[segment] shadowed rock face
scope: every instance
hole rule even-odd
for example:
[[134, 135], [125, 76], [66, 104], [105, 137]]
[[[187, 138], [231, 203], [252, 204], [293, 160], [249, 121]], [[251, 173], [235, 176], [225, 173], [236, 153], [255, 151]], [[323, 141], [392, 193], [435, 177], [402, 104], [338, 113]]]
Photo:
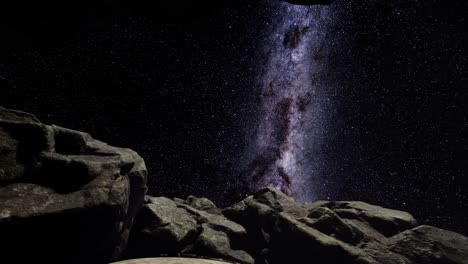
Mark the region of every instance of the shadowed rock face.
[[287, 263], [346, 263], [373, 264], [466, 263], [468, 251], [468, 239], [462, 235], [428, 226], [418, 226], [416, 221], [409, 213], [384, 208], [360, 202], [337, 202], [321, 201], [309, 204], [301, 205], [276, 189], [266, 188], [236, 204], [223, 210], [218, 209], [205, 198], [190, 197], [186, 200], [148, 197], [145, 207], [140, 211], [129, 245], [127, 258], [188, 255], [222, 259], [242, 263], [278, 264]]
[[186, 258], [166, 258], [162, 257], [160, 258], [154, 258], [136, 259], [123, 261], [119, 262], [115, 262], [114, 264], [229, 264], [228, 262], [211, 260], [204, 259]]
[[[468, 264], [468, 238], [456, 233], [428, 226], [419, 226], [411, 214], [355, 201], [322, 201], [301, 205], [277, 189], [266, 188], [225, 209], [219, 209], [209, 199], [191, 196], [185, 199], [146, 196], [146, 170], [143, 159], [132, 150], [113, 147], [93, 139], [86, 133], [40, 123], [33, 115], [17, 111], [0, 108], [0, 263], [107, 263], [121, 258], [123, 251], [126, 258], [170, 256], [185, 256], [211, 258], [245, 264], [313, 263], [318, 264], [340, 263], [353, 264]], [[162, 260], [147, 259], [131, 261], [126, 263], [193, 263], [178, 259]]]
[[387, 244], [391, 250], [400, 254], [411, 260], [414, 263], [468, 263], [468, 239], [460, 234], [444, 230], [429, 226], [420, 226], [413, 229], [403, 232], [388, 239]]
[[227, 218], [244, 226], [248, 235], [248, 244], [244, 245], [247, 252], [253, 255], [257, 263], [308, 263], [312, 260], [316, 263], [378, 263], [382, 264], [393, 263], [407, 264], [412, 263], [467, 263], [468, 245], [468, 239], [462, 235], [432, 227], [418, 226], [414, 218], [407, 213], [371, 205], [361, 202], [330, 202], [322, 201], [310, 204], [300, 205], [276, 189], [267, 188], [224, 210], [223, 213]]
[[189, 197], [185, 201], [180, 199], [170, 199], [163, 197], [148, 197], [145, 205], [138, 215], [129, 243], [127, 254], [128, 258], [152, 257], [170, 255], [170, 256], [189, 255], [219, 258], [230, 261], [253, 264], [255, 260], [247, 253], [241, 249], [247, 238], [246, 230], [240, 225], [227, 219], [221, 214], [221, 210], [216, 208], [212, 202], [205, 198]]
[[130, 149], [116, 148], [94, 139], [88, 134], [56, 126], [43, 125], [31, 114], [0, 108], [0, 262], [4, 263], [24, 263], [28, 262], [61, 263], [104, 263], [119, 258], [126, 244], [134, 216], [141, 206], [146, 192], [146, 169], [143, 159]]

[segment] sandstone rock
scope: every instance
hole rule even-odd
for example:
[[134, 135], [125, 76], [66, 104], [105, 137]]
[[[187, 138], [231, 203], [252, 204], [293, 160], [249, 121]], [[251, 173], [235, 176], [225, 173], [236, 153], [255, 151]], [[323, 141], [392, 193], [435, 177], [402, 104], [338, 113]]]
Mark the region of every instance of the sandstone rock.
[[143, 159], [133, 150], [113, 147], [92, 138], [89, 134], [60, 127], [44, 125], [33, 116], [27, 113], [0, 108], [0, 246], [1, 250], [0, 263], [46, 262], [51, 263], [101, 263], [118, 259], [125, 247], [135, 214], [142, 204], [146, 188], [146, 169]]
[[[228, 235], [222, 229], [218, 229], [216, 225], [212, 225], [208, 223], [203, 223], [201, 226], [201, 232], [194, 243], [193, 247], [185, 250], [186, 253], [192, 253], [201, 256], [207, 256], [218, 257], [227, 260], [235, 261], [241, 263], [254, 263], [253, 258], [249, 254], [242, 250], [237, 250], [232, 248], [232, 238]], [[245, 230], [243, 233], [245, 234]]]
[[306, 205], [310, 212], [311, 211], [318, 206], [322, 207], [326, 207], [332, 210], [339, 216], [345, 219], [355, 219], [365, 222], [380, 233], [388, 237], [389, 237], [405, 230], [415, 227], [417, 224], [416, 220], [411, 215], [406, 212], [388, 209], [372, 205], [362, 202], [345, 202], [322, 202]]
[[321, 201], [311, 204], [299, 205], [276, 189], [266, 188], [238, 203], [223, 210], [223, 214], [229, 219], [241, 224], [246, 228], [248, 236], [248, 243], [244, 244], [244, 249], [252, 255], [257, 263], [307, 263], [311, 260], [315, 263], [372, 263], [379, 264], [460, 263], [467, 263], [466, 255], [468, 251], [467, 238], [455, 233], [430, 227], [416, 227], [416, 222], [410, 214], [404, 212], [388, 209], [359, 202], [333, 202]]
[[227, 219], [217, 211], [219, 211], [212, 202], [205, 198], [199, 198], [191, 196], [187, 200], [175, 199], [170, 199], [162, 197], [147, 197], [147, 203], [138, 215], [129, 244], [127, 256], [131, 258], [144, 257], [190, 255], [217, 258], [244, 263], [253, 263], [253, 258], [246, 252], [238, 249], [241, 243], [246, 240], [246, 230], [240, 225]]
[[[138, 251], [148, 251], [152, 254], [175, 254], [181, 251], [185, 242], [195, 236], [198, 231], [198, 224], [196, 220], [182, 208], [177, 207], [176, 203], [168, 198], [162, 197], [155, 198], [151, 197], [150, 202], [143, 207], [138, 214], [138, 218], [134, 228], [140, 232], [139, 237], [146, 243], [133, 250]], [[144, 253], [138, 253], [144, 255]]]
[[241, 224], [246, 228], [249, 235], [249, 246], [256, 257], [256, 263], [302, 263], [307, 259], [313, 259], [315, 263], [371, 263], [359, 249], [350, 246], [307, 225], [303, 220], [308, 214], [307, 210], [279, 191], [272, 188], [267, 188], [260, 191], [254, 195], [237, 204], [225, 209], [223, 212], [228, 218]]
[[114, 264], [229, 264], [228, 262], [212, 260], [205, 259], [185, 258], [166, 258], [160, 257], [162, 258], [154, 258], [134, 259], [121, 261], [113, 263]]
[[[358, 202], [330, 202], [322, 201], [311, 204], [300, 205], [276, 189], [266, 188], [236, 204], [223, 210], [223, 216], [207, 199], [190, 197], [187, 200], [147, 197], [145, 207], [140, 213], [130, 244], [129, 252], [139, 252], [134, 257], [165, 255], [201, 256], [222, 259], [242, 263], [310, 263], [311, 259], [315, 263], [406, 264], [435, 263], [439, 264], [466, 263], [467, 247], [467, 238], [455, 233], [434, 228], [422, 226], [407, 230], [407, 228], [417, 225], [414, 218], [406, 213]], [[395, 236], [389, 236], [390, 232], [396, 232]]]
[[[271, 188], [266, 188], [257, 192], [253, 195], [248, 197], [242, 201], [224, 210], [223, 214], [229, 214], [234, 218], [238, 215], [242, 215], [243, 213], [247, 213], [249, 207], [254, 208], [257, 214], [266, 215], [270, 214], [274, 212], [284, 212], [288, 214], [292, 215], [296, 217], [303, 217], [308, 215], [308, 211], [302, 206], [296, 203], [293, 199], [289, 197], [285, 194], [275, 189]], [[234, 212], [231, 215], [230, 212]]]
[[196, 209], [205, 211], [210, 212], [218, 212], [219, 210], [214, 203], [209, 200], [210, 199], [204, 198], [205, 197], [199, 198], [194, 196], [190, 196], [183, 202], [190, 206]]
[[354, 245], [356, 245], [364, 238], [365, 234], [360, 230], [347, 223], [331, 210], [325, 207], [320, 207], [312, 211], [311, 211], [308, 217], [300, 219], [300, 221], [311, 227], [316, 229], [321, 232], [325, 234], [333, 237], [341, 241]]
[[468, 263], [468, 238], [453, 232], [429, 226], [419, 226], [417, 227], [394, 236], [387, 241], [387, 244], [391, 250], [406, 257], [414, 263], [432, 263], [436, 264], [457, 263]]
[[[0, 108], [0, 263], [107, 263], [118, 258], [124, 249], [131, 229], [126, 258], [154, 257], [163, 255], [205, 257], [248, 264], [312, 263], [383, 264], [468, 264], [468, 238], [456, 233], [427, 226], [417, 226], [416, 220], [408, 213], [359, 202], [346, 201], [336, 202], [323, 201], [302, 205], [275, 189], [266, 188], [221, 211], [208, 199], [191, 196], [186, 199], [144, 196], [146, 191], [146, 171], [143, 160], [134, 151], [109, 146], [82, 132], [42, 124], [31, 114]], [[216, 263], [210, 260], [164, 259], [129, 260], [121, 263]]]

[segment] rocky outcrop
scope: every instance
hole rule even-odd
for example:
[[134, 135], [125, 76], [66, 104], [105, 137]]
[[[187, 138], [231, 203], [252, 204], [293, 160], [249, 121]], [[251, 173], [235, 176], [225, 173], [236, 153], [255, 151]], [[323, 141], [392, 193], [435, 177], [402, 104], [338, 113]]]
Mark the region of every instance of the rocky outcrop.
[[163, 197], [147, 197], [147, 202], [138, 215], [130, 240], [127, 254], [128, 258], [163, 256], [177, 256], [181, 255], [210, 257], [243, 263], [254, 263], [253, 258], [247, 253], [240, 249], [247, 239], [246, 230], [240, 225], [225, 218], [210, 200], [203, 198], [190, 197], [184, 201], [180, 199], [170, 199]]
[[33, 116], [23, 112], [0, 108], [0, 263], [105, 263], [119, 258], [126, 244], [135, 214], [141, 208], [146, 190], [146, 177], [147, 173], [143, 159], [135, 152], [129, 149], [113, 147], [92, 138], [89, 134], [60, 127], [42, 124]]
[[[190, 196], [185, 199], [146, 196], [146, 170], [143, 159], [132, 150], [113, 147], [94, 139], [86, 133], [40, 123], [34, 116], [23, 112], [0, 108], [0, 263], [106, 263], [119, 259], [124, 254], [125, 258], [136, 258], [170, 256], [200, 257], [249, 264], [313, 263], [318, 264], [340, 263], [353, 264], [468, 264], [468, 238], [456, 233], [428, 226], [419, 226], [410, 214], [360, 202], [339, 202], [323, 201], [302, 205], [276, 189], [266, 188], [225, 209], [218, 208], [209, 199]], [[128, 261], [123, 263], [192, 263], [189, 259], [142, 259], [147, 262]], [[216, 263], [210, 260], [199, 260], [198, 263]]]
[[255, 257], [256, 263], [308, 263], [304, 261], [313, 259], [315, 263], [378, 263], [382, 264], [437, 263], [468, 263], [467, 255], [468, 251], [467, 238], [461, 235], [432, 227], [418, 226], [414, 218], [407, 213], [371, 205], [361, 202], [328, 202], [322, 201], [310, 204], [302, 205], [297, 204], [284, 194], [274, 189], [267, 188], [224, 210], [223, 214], [231, 220], [243, 225], [246, 229], [249, 237], [246, 251]]
[[126, 260], [113, 263], [115, 264], [230, 264], [230, 263], [222, 261], [204, 259], [188, 258], [171, 258], [162, 257], [158, 258], [150, 258], [138, 259]]
[[305, 205], [305, 206], [309, 211], [313, 215], [319, 216], [321, 214], [313, 212], [319, 212], [325, 208], [330, 209], [337, 215], [342, 218], [346, 219], [350, 222], [356, 220], [353, 222], [362, 222], [366, 223], [366, 226], [361, 226], [363, 232], [370, 234], [379, 234], [388, 237], [413, 227], [417, 225], [416, 220], [409, 214], [405, 212], [383, 208], [381, 207], [372, 205], [362, 202], [355, 201], [351, 202], [318, 202]]
[[[349, 236], [350, 240], [359, 234], [348, 227], [336, 214], [326, 209], [309, 212], [305, 207], [296, 203], [290, 198], [277, 190], [268, 188], [260, 191], [253, 196], [247, 198], [241, 202], [225, 209], [223, 213], [230, 219], [243, 225], [246, 229], [250, 237], [248, 247], [251, 254], [255, 256], [256, 263], [301, 263], [305, 260], [314, 259], [315, 263], [369, 263], [368, 257], [352, 245], [335, 238], [339, 235]], [[340, 229], [349, 229], [344, 231]]]
[[437, 264], [448, 263], [468, 263], [468, 238], [456, 233], [429, 226], [420, 226], [401, 233], [392, 237], [386, 241], [387, 246], [393, 251], [404, 256], [413, 263], [433, 263]]
[[416, 221], [410, 214], [360, 202], [337, 202], [321, 201], [309, 204], [301, 205], [276, 189], [266, 188], [236, 204], [223, 210], [217, 208], [207, 198], [197, 198], [192, 196], [185, 200], [160, 197], [147, 197], [147, 202], [139, 215], [129, 245], [128, 257], [185, 256], [197, 256], [222, 259], [239, 263], [275, 264], [286, 263], [323, 263], [372, 264], [467, 263], [468, 246], [466, 237], [452, 232], [426, 226], [418, 226]]

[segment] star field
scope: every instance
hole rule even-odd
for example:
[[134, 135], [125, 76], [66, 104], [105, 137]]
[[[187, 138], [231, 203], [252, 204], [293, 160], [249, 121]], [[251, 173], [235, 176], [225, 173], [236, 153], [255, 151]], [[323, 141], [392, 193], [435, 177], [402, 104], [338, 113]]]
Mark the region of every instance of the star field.
[[[335, 1], [319, 19], [317, 13], [303, 13], [305, 7], [289, 7], [281, 2], [240, 0], [201, 4], [186, 0], [176, 4], [116, 4], [109, 7], [103, 2], [71, 8], [51, 5], [31, 6], [41, 12], [23, 12], [23, 7], [13, 6], [1, 15], [2, 47], [0, 51], [0, 105], [35, 113], [41, 121], [85, 131], [110, 144], [132, 148], [145, 158], [149, 170], [151, 194], [182, 197], [190, 194], [208, 197], [221, 206], [237, 201], [254, 189], [284, 179], [276, 186], [293, 194], [298, 185], [304, 190], [298, 200], [358, 200], [411, 212], [421, 222], [468, 234], [468, 213], [466, 169], [466, 104], [467, 71], [465, 54], [467, 45], [466, 18], [467, 4], [462, 2], [450, 4], [439, 1]], [[250, 172], [261, 164], [266, 168], [254, 181]], [[299, 15], [284, 10], [298, 10]]]

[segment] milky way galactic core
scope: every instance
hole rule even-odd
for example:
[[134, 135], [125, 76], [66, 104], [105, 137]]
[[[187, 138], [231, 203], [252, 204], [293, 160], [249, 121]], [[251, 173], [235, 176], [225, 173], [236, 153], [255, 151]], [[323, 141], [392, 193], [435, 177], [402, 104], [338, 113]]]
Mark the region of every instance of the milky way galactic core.
[[323, 109], [324, 91], [323, 77], [326, 73], [326, 47], [324, 41], [330, 19], [329, 6], [301, 6], [280, 2], [264, 1], [265, 8], [270, 12], [271, 20], [265, 26], [269, 33], [265, 42], [263, 55], [265, 59], [259, 67], [261, 71], [258, 78], [261, 96], [261, 112], [256, 131], [256, 138], [250, 151], [251, 159], [246, 176], [252, 184], [251, 189], [257, 189], [267, 186], [275, 187], [302, 202], [314, 200], [317, 187], [313, 184], [320, 176], [320, 155], [318, 149], [321, 143], [325, 127], [326, 114]]

